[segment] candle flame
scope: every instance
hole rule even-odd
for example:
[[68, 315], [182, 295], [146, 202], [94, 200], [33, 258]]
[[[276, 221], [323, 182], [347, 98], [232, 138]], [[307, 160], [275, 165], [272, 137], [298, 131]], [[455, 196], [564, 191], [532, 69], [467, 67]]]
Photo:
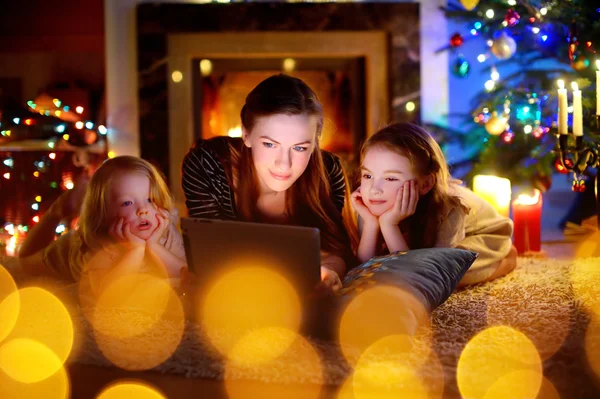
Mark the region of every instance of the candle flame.
[[541, 193], [539, 190], [535, 189], [534, 191], [534, 195], [522, 194], [520, 194], [514, 202], [514, 204], [525, 205], [534, 205], [538, 203], [540, 201]]
[[572, 88], [574, 91], [578, 91], [578, 84], [576, 82], [572, 82]]
[[563, 80], [562, 79], [558, 79], [560, 80], [557, 80], [557, 84], [559, 88], [560, 89], [564, 89], [565, 85]]

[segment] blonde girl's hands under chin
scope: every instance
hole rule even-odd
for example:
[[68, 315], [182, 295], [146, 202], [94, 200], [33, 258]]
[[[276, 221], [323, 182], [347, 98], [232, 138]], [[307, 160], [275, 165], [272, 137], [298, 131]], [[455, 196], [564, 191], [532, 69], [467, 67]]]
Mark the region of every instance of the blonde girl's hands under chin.
[[352, 205], [355, 210], [367, 225], [372, 224], [377, 224], [378, 220], [376, 216], [373, 215], [365, 204], [362, 198], [360, 191], [360, 187], [352, 193], [351, 198]]
[[145, 247], [146, 242], [143, 238], [138, 237], [131, 232], [131, 224], [124, 221], [124, 218], [117, 218], [110, 226], [108, 231], [110, 236], [116, 241], [128, 249], [132, 249], [140, 247]]
[[394, 206], [379, 217], [379, 222], [381, 226], [396, 226], [403, 220], [414, 214], [419, 198], [418, 188], [415, 180], [405, 181], [402, 187], [398, 190]]
[[149, 244], [155, 244], [159, 243], [169, 225], [169, 216], [166, 210], [159, 209], [155, 216], [156, 216], [157, 225], [156, 227], [146, 241]]

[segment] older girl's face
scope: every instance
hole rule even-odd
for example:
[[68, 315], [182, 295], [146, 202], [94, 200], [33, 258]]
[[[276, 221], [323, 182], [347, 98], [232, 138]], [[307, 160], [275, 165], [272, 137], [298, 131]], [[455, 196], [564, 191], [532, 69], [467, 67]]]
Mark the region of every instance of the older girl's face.
[[251, 132], [243, 130], [243, 138], [246, 146], [252, 149], [253, 162], [258, 176], [260, 193], [284, 192], [304, 173], [316, 144], [315, 140], [318, 121], [317, 116], [303, 115], [293, 115], [278, 114], [258, 118]]
[[414, 180], [418, 180], [412, 164], [408, 158], [383, 147], [373, 147], [368, 150], [364, 156], [361, 167], [361, 182], [360, 191], [362, 199], [364, 203], [372, 214], [376, 216], [380, 216], [393, 207], [398, 192], [406, 181]]

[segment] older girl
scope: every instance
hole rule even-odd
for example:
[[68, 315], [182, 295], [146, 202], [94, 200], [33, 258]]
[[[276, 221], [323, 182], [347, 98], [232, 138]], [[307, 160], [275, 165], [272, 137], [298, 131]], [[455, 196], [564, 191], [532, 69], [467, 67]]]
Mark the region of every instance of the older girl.
[[488, 203], [450, 177], [444, 156], [439, 146], [428, 132], [413, 124], [397, 123], [384, 128], [368, 139], [361, 150], [361, 176], [360, 187], [352, 195], [352, 203], [361, 220], [361, 233], [358, 254], [361, 261], [365, 261], [378, 254], [412, 249], [440, 247], [458, 247], [476, 252], [480, 255], [461, 281], [461, 285], [483, 282], [499, 277], [513, 270], [516, 265], [516, 252], [511, 241], [513, 225], [511, 220], [498, 214]]

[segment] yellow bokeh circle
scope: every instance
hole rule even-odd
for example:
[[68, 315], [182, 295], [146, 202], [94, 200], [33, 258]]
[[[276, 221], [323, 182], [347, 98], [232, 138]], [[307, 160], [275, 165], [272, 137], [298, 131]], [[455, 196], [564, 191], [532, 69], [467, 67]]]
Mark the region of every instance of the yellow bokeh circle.
[[[248, 334], [241, 338], [231, 351], [225, 367], [225, 385], [229, 399], [242, 399], [285, 398], [290, 396], [290, 388], [295, 395], [304, 399], [315, 399], [320, 398], [323, 380], [323, 369], [319, 355], [315, 349], [309, 341], [293, 331], [280, 328], [265, 328]], [[258, 354], [262, 347], [267, 354]], [[268, 348], [270, 339], [274, 349]], [[248, 381], [248, 376], [252, 376], [253, 381]]]
[[[128, 370], [144, 370], [152, 368], [162, 363], [172, 355], [180, 344], [185, 326], [185, 318], [183, 306], [179, 297], [167, 280], [149, 276], [131, 276], [126, 277], [118, 282], [120, 286], [114, 289], [109, 287], [102, 295], [98, 302], [103, 305], [97, 307], [94, 312], [93, 324], [96, 343], [106, 358], [119, 367]], [[120, 301], [106, 296], [113, 292], [123, 292], [126, 286], [130, 286], [137, 292], [132, 292]], [[109, 306], [110, 302], [114, 302], [114, 307]]]
[[4, 343], [0, 348], [0, 368], [8, 375], [15, 380], [24, 383], [33, 383], [41, 381], [49, 377], [62, 368], [62, 362], [53, 351], [44, 345], [36, 341], [25, 338], [15, 338]]
[[4, 267], [0, 264], [0, 342], [10, 333], [16, 322], [18, 317], [20, 305], [19, 294], [13, 295], [13, 294], [17, 293], [17, 287], [12, 277]]
[[402, 336], [407, 338], [401, 343], [396, 340], [396, 345], [405, 345], [403, 350], [411, 350], [413, 337], [429, 327], [429, 318], [424, 303], [412, 294], [397, 287], [389, 286], [377, 286], [359, 293], [345, 308], [340, 321], [339, 334], [339, 339], [343, 353], [349, 363], [353, 365], [364, 350], [381, 339], [390, 336]]
[[[52, 352], [48, 351], [42, 351], [43, 356], [50, 354], [54, 357], [54, 362], [45, 358], [44, 363], [46, 364], [50, 363], [50, 368], [54, 369], [55, 365], [59, 365], [57, 371], [45, 378], [35, 382], [23, 382], [16, 379], [4, 372], [2, 367], [0, 367], [0, 398], [33, 398], [56, 399], [66, 399], [70, 397], [70, 385], [68, 376], [64, 367], [60, 367], [60, 362]], [[25, 360], [19, 359], [20, 365], [14, 363], [9, 365], [10, 373], [24, 379], [31, 380], [35, 380], [40, 377], [40, 374], [46, 374], [47, 370], [40, 370], [34, 359]], [[16, 343], [12, 349], [8, 347], [8, 352], [13, 352], [10, 356], [14, 354], [14, 349], [20, 350], [21, 344]], [[38, 368], [37, 370], [26, 370], [27, 367]]]
[[[74, 330], [70, 315], [63, 303], [54, 295], [46, 290], [36, 287], [28, 287], [13, 293], [6, 300], [16, 301], [15, 296], [19, 296], [20, 306], [18, 317], [11, 332], [5, 339], [5, 343], [18, 338], [22, 338], [37, 342], [55, 354], [61, 366], [67, 360], [72, 350], [74, 338]], [[47, 370], [48, 376], [57, 370], [58, 366], [53, 370]]]
[[155, 388], [143, 383], [131, 381], [129, 382], [119, 382], [103, 390], [97, 397], [97, 399], [166, 399], [166, 396]]
[[535, 398], [539, 392], [542, 381], [542, 365], [540, 356], [534, 344], [522, 333], [510, 327], [504, 326], [498, 326], [489, 328], [479, 333], [471, 339], [462, 352], [457, 366], [457, 383], [463, 397], [477, 399], [505, 397], [517, 398]]
[[301, 321], [301, 307], [299, 298], [293, 286], [280, 274], [268, 268], [254, 267], [242, 267], [230, 271], [219, 278], [209, 287], [205, 296], [200, 298], [204, 301], [198, 308], [201, 313], [197, 318], [203, 321], [206, 334], [210, 341], [222, 354], [227, 355], [242, 337], [252, 331], [264, 328], [278, 327], [297, 332]]

